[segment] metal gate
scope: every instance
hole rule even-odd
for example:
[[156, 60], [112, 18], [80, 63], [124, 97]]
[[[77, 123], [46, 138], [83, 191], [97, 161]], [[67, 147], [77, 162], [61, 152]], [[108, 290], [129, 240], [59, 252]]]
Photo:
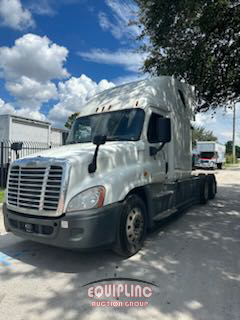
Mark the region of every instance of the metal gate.
[[[6, 186], [8, 170], [10, 163], [18, 158], [25, 157], [23, 156], [34, 155], [35, 153], [57, 146], [50, 146], [47, 144], [40, 143], [34, 142], [29, 142], [23, 141], [23, 142], [7, 140], [5, 140], [0, 142], [0, 188], [5, 188]], [[14, 149], [13, 145], [20, 144], [21, 146], [21, 150], [14, 150]]]

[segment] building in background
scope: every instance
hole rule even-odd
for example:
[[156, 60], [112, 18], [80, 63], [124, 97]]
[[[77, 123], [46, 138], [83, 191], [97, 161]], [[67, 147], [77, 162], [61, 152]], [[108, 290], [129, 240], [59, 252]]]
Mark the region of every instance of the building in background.
[[51, 127], [51, 131], [50, 142], [51, 146], [57, 146], [66, 144], [66, 142], [69, 130], [65, 129], [55, 128]]
[[[6, 185], [8, 169], [11, 162], [18, 158], [31, 155], [35, 155], [39, 152], [65, 144], [67, 139], [68, 131], [67, 129], [61, 129], [53, 128], [50, 122], [45, 121], [41, 121], [19, 116], [6, 114], [7, 115], [0, 115], [0, 187], [4, 189]], [[16, 147], [16, 144], [21, 147], [17, 150], [14, 149], [14, 144]]]
[[57, 146], [65, 144], [68, 132], [68, 130], [64, 129], [53, 128], [50, 122], [45, 121], [41, 121], [19, 116], [6, 114], [7, 115], [0, 115], [0, 141], [9, 141], [30, 142], [34, 142], [48, 145], [49, 146]]

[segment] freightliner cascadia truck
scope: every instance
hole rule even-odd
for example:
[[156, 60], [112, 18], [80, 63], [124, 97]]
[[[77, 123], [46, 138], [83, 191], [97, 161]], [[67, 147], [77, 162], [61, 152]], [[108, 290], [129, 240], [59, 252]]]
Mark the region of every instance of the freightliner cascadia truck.
[[143, 245], [147, 232], [165, 218], [198, 203], [205, 203], [214, 197], [217, 189], [214, 175], [192, 175], [191, 122], [194, 116], [195, 101], [194, 90], [186, 84], [178, 81], [172, 77], [159, 77], [123, 85], [107, 90], [95, 96], [80, 110], [80, 114], [74, 123], [68, 137], [67, 145], [16, 160], [10, 166], [3, 210], [6, 230], [20, 237], [45, 244], [72, 249], [85, 250], [96, 248], [111, 248], [116, 252], [124, 256], [131, 256], [140, 250]]

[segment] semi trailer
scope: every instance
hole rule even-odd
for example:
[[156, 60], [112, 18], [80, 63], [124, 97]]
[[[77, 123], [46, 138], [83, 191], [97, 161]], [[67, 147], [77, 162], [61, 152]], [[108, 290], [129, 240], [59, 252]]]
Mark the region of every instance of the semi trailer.
[[225, 145], [219, 143], [215, 141], [198, 141], [196, 145], [196, 151], [198, 155], [198, 159], [196, 163], [196, 167], [206, 169], [222, 169], [223, 165], [224, 165], [225, 153], [226, 149]]
[[4, 204], [3, 208], [5, 228], [20, 237], [50, 245], [71, 249], [88, 250], [95, 248], [112, 248], [115, 252], [124, 256], [131, 256], [141, 249], [148, 231], [164, 219], [195, 204], [204, 203], [215, 196], [217, 189], [215, 175], [192, 175], [191, 122], [194, 116], [195, 102], [194, 91], [192, 87], [173, 78], [164, 76], [135, 82], [110, 89], [98, 94], [83, 107], [69, 134], [67, 145], [51, 150], [40, 152], [33, 157], [25, 157], [12, 163], [9, 172]]

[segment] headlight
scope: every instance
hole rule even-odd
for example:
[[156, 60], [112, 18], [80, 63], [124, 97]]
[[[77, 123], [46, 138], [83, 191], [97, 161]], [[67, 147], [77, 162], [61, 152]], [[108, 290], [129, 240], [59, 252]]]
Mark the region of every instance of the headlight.
[[84, 210], [95, 208], [99, 208], [103, 206], [104, 199], [105, 195], [105, 188], [102, 186], [98, 186], [86, 190], [80, 193], [71, 199], [69, 203], [67, 208], [67, 212], [75, 211]]

